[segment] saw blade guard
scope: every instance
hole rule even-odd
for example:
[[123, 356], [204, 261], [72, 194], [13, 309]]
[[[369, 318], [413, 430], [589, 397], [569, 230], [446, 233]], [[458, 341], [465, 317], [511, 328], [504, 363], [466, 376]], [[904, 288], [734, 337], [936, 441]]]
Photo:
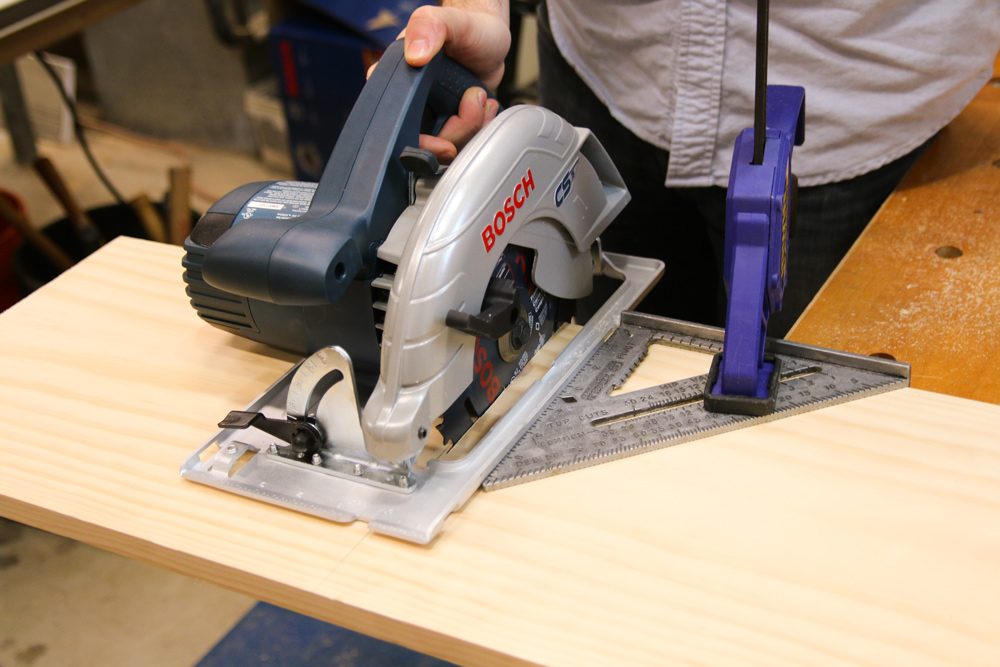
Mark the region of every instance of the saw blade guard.
[[[475, 336], [446, 326], [449, 310], [478, 314], [497, 258], [510, 243], [535, 251], [532, 279], [540, 289], [559, 298], [576, 299], [591, 293], [595, 268], [591, 250], [599, 235], [629, 201], [628, 190], [606, 152], [589, 130], [575, 128], [556, 114], [539, 107], [521, 106], [505, 110], [461, 152], [437, 183], [412, 227], [397, 224], [379, 257], [398, 266], [388, 300], [382, 344], [380, 377], [361, 417], [367, 450], [378, 460], [395, 463], [414, 459], [422, 450], [435, 420], [461, 395], [473, 377]], [[392, 235], [405, 233], [405, 244], [392, 239]]]

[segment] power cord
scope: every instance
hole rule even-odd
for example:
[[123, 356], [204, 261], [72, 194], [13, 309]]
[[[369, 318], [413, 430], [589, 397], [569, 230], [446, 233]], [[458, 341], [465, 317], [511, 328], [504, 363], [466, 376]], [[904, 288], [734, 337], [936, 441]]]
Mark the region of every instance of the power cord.
[[56, 71], [38, 52], [33, 52], [34, 56], [42, 66], [52, 80], [62, 99], [73, 118], [74, 132], [87, 160], [102, 183], [117, 202], [123, 206], [129, 206], [120, 193], [112, 184], [94, 158], [84, 132], [84, 128], [79, 118], [76, 105], [68, 96]]

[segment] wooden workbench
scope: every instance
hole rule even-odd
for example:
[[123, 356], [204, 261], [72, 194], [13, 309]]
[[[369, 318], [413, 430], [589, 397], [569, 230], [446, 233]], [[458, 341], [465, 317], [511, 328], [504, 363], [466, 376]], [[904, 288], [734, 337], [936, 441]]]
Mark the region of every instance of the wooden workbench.
[[28, 52], [45, 47], [61, 39], [65, 38], [110, 15], [135, 3], [138, 0], [0, 0], [0, 66], [9, 63]]
[[[859, 353], [887, 355], [911, 364], [913, 387], [1000, 404], [1000, 130], [1000, 79], [995, 78], [936, 139], [875, 217], [833, 275], [786, 337], [791, 340]], [[995, 73], [1000, 77], [1000, 58]]]
[[215, 431], [214, 424], [231, 409], [242, 407], [293, 364], [293, 358], [213, 329], [198, 320], [184, 296], [178, 247], [120, 238], [0, 316], [0, 514], [459, 663], [574, 665], [755, 664], [1000, 665], [1000, 406], [905, 389], [499, 491], [477, 494], [426, 548], [366, 533], [364, 524], [338, 525], [184, 481], [177, 475], [181, 461]]

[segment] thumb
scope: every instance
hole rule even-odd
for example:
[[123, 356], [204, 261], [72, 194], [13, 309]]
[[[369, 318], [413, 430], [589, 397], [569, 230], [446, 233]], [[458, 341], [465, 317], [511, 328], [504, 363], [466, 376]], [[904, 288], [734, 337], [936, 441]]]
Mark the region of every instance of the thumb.
[[495, 88], [499, 83], [503, 73], [503, 61], [510, 47], [511, 36], [505, 18], [498, 15], [449, 7], [420, 6], [411, 16], [404, 33], [404, 51], [407, 62], [413, 66], [423, 66], [436, 54], [443, 49], [447, 55], [466, 67], [490, 88]]
[[448, 29], [439, 9], [435, 7], [421, 6], [412, 14], [403, 34], [404, 40], [404, 53], [407, 62], [416, 68], [427, 64], [442, 48], [448, 33]]

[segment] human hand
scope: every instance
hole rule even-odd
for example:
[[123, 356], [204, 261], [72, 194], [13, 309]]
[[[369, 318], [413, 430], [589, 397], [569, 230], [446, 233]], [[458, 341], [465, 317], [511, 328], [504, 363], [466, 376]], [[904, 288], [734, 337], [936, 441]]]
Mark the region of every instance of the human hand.
[[487, 86], [494, 90], [500, 82], [504, 71], [504, 60], [510, 48], [511, 38], [508, 22], [507, 2], [460, 2], [456, 0], [441, 7], [421, 6], [413, 12], [402, 35], [405, 39], [405, 56], [408, 63], [415, 67], [424, 66], [442, 47], [446, 55], [467, 68]]
[[[403, 33], [405, 58], [412, 67], [425, 66], [442, 48], [448, 56], [468, 69], [489, 87], [495, 89], [502, 77], [504, 69], [504, 59], [510, 47], [510, 37], [507, 0], [446, 0], [445, 6], [422, 6], [413, 12]], [[421, 135], [419, 146], [433, 152], [441, 163], [447, 163], [454, 159], [458, 151], [495, 117], [499, 109], [499, 102], [486, 96], [486, 91], [480, 88], [470, 88], [465, 93], [459, 105], [458, 114], [448, 119], [437, 136]]]
[[419, 140], [419, 147], [433, 152], [440, 163], [446, 164], [452, 161], [460, 150], [484, 127], [497, 115], [499, 108], [497, 100], [488, 97], [485, 89], [474, 87], [466, 90], [460, 102], [457, 115], [452, 116], [445, 122], [436, 136], [421, 134]]

